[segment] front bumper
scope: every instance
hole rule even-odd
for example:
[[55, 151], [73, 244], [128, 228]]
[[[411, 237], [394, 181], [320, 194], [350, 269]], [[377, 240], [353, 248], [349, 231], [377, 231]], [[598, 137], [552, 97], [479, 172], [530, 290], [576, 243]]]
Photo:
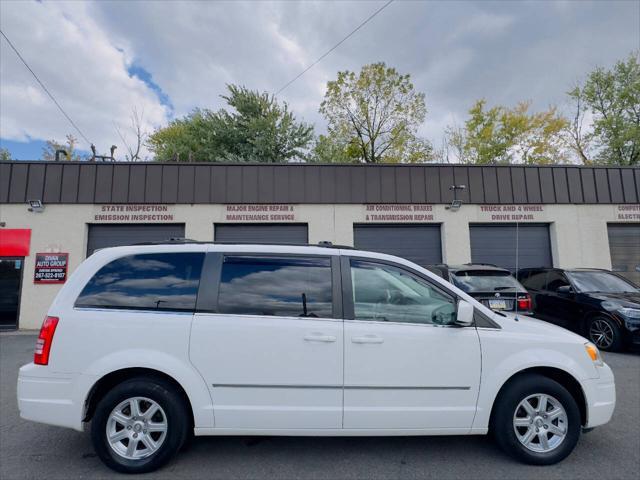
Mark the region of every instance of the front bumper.
[[17, 386], [17, 397], [20, 416], [24, 419], [47, 424], [71, 428], [80, 431], [84, 430], [82, 421], [84, 410], [85, 388], [82, 386], [90, 380], [81, 375], [74, 375], [54, 373], [50, 372], [48, 368], [31, 363], [20, 367]]
[[583, 387], [585, 395], [587, 410], [587, 421], [584, 427], [588, 429], [608, 423], [611, 418], [615, 408], [616, 399], [615, 382], [613, 373], [606, 363], [602, 366], [598, 368], [600, 377], [596, 379], [591, 379], [583, 381]]

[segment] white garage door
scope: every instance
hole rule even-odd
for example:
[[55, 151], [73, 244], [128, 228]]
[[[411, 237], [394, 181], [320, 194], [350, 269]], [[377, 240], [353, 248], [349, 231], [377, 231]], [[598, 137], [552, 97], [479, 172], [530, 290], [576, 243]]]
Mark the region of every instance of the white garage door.
[[87, 252], [87, 256], [91, 255], [95, 250], [108, 247], [130, 245], [146, 242], [158, 241], [162, 241], [174, 238], [184, 238], [185, 228], [184, 224], [117, 224], [119, 225], [90, 224], [89, 229]]
[[354, 244], [355, 248], [394, 255], [408, 259], [422, 266], [442, 263], [442, 253], [440, 225], [397, 225], [354, 225]]
[[549, 235], [549, 228], [547, 224], [505, 224], [495, 225], [477, 224], [470, 226], [471, 256], [473, 263], [484, 263], [493, 264], [513, 271], [517, 268], [544, 267], [552, 267], [553, 265]]
[[218, 242], [233, 243], [252, 243], [265, 244], [269, 243], [282, 244], [308, 244], [308, 228], [307, 224], [215, 224], [214, 240]]
[[640, 286], [640, 224], [608, 224], [608, 232], [610, 251], [611, 256], [612, 270], [627, 278], [636, 284]]

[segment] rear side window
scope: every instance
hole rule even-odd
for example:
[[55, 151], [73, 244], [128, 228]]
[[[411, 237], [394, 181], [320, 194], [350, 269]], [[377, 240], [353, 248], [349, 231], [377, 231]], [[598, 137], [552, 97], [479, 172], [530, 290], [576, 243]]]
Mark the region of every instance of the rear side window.
[[332, 317], [332, 280], [330, 258], [301, 258], [227, 256], [223, 261], [218, 299], [218, 312], [227, 314], [302, 317]]
[[546, 287], [546, 280], [547, 272], [543, 270], [544, 271], [530, 271], [527, 273], [527, 277], [521, 276], [520, 281], [525, 288], [536, 291], [540, 290], [544, 290]]
[[101, 268], [87, 284], [76, 301], [75, 307], [180, 311], [194, 311], [204, 257], [204, 253], [164, 253], [160, 254], [148, 254], [128, 256], [115, 260]]

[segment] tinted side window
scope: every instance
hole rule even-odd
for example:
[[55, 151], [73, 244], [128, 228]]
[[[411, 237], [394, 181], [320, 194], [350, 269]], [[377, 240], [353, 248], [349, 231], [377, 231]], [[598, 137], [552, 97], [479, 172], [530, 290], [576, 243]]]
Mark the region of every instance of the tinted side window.
[[366, 261], [351, 260], [351, 275], [353, 292], [354, 316], [356, 320], [382, 321], [412, 323], [437, 324], [450, 324], [455, 320], [456, 308], [456, 301], [451, 297], [424, 280], [400, 268]]
[[204, 255], [204, 253], [163, 253], [161, 254], [145, 254], [124, 257], [113, 261], [101, 268], [87, 284], [76, 301], [76, 307], [115, 308], [132, 309], [194, 311]]
[[553, 292], [555, 292], [559, 287], [564, 286], [569, 286], [570, 284], [564, 275], [561, 272], [550, 270], [547, 275], [547, 281], [546, 290]]
[[527, 277], [523, 276], [519, 279], [523, 286], [529, 290], [545, 290], [547, 272], [543, 270], [544, 271], [530, 271], [526, 273]]
[[264, 257], [226, 256], [223, 263], [218, 299], [218, 312], [227, 314], [308, 317], [332, 317], [332, 283], [330, 258], [274, 257]]

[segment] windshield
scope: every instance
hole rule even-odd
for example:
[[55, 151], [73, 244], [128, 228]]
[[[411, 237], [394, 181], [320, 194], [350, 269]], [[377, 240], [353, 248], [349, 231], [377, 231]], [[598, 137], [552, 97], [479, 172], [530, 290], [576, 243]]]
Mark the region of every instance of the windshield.
[[636, 293], [640, 291], [631, 284], [619, 277], [608, 272], [592, 271], [582, 271], [580, 272], [567, 272], [571, 280], [574, 284], [578, 291], [585, 292], [623, 293]]
[[466, 292], [472, 292], [515, 291], [524, 291], [524, 289], [520, 284], [508, 271], [490, 270], [465, 270], [456, 272], [455, 271], [453, 276], [454, 284]]

